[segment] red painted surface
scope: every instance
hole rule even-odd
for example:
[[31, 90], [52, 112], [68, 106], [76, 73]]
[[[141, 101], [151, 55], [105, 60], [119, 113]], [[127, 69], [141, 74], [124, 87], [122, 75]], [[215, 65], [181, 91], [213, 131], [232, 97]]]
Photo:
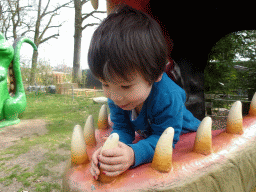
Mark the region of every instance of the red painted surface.
[[111, 6], [111, 7], [115, 7], [120, 4], [125, 4], [130, 6], [133, 7], [133, 8], [144, 12], [150, 14], [150, 5], [149, 1], [151, 0], [108, 0], [108, 1]]
[[[196, 133], [190, 133], [182, 135], [173, 152], [173, 169], [168, 173], [161, 173], [151, 168], [151, 163], [142, 165], [127, 171], [121, 175], [114, 181], [108, 184], [104, 184], [94, 180], [90, 173], [90, 163], [86, 165], [80, 165], [69, 169], [66, 175], [69, 185], [73, 189], [78, 189], [81, 191], [86, 191], [91, 189], [95, 189], [98, 191], [120, 191], [124, 190], [131, 191], [135, 189], [144, 189], [155, 186], [160, 187], [184, 178], [189, 175], [193, 174], [200, 169], [206, 170], [219, 163], [224, 163], [229, 152], [233, 152], [237, 148], [245, 147], [245, 144], [256, 139], [256, 132], [255, 127], [251, 127], [252, 125], [256, 125], [256, 117], [247, 116], [243, 120], [244, 134], [240, 135], [230, 134], [226, 133], [225, 130], [218, 130], [212, 131], [213, 139], [213, 153], [206, 156], [193, 152], [193, 147]], [[100, 136], [105, 135], [110, 132], [110, 130], [103, 133], [96, 131], [96, 135], [97, 141], [101, 140]], [[91, 155], [95, 149], [99, 147], [99, 145], [95, 148], [89, 149], [88, 154]]]

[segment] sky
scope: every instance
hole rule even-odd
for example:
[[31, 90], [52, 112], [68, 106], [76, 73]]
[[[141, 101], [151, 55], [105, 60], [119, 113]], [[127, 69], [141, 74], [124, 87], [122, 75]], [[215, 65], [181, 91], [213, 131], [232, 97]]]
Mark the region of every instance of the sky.
[[[51, 66], [55, 66], [63, 64], [67, 65], [69, 67], [73, 67], [74, 33], [74, 8], [65, 8], [61, 10], [59, 17], [55, 17], [53, 25], [57, 25], [65, 21], [63, 25], [59, 30], [59, 35], [58, 39], [51, 39], [44, 43], [39, 46], [39, 60], [47, 61]], [[88, 27], [83, 31], [81, 53], [81, 61], [80, 65], [81, 69], [88, 69], [87, 55], [90, 42], [92, 35], [94, 31], [97, 27], [97, 25], [92, 27]], [[32, 50], [32, 46], [24, 44], [21, 50], [21, 58], [27, 61], [30, 61], [31, 66]], [[83, 7], [83, 13], [89, 13], [94, 10], [90, 2], [87, 2]], [[106, 11], [106, 0], [99, 0], [99, 6], [98, 11]], [[101, 22], [93, 17], [89, 17], [89, 18], [85, 20], [83, 24], [90, 23], [95, 23]], [[32, 5], [38, 2], [38, 0], [21, 0], [25, 5], [29, 2]], [[106, 13], [102, 14], [103, 13], [96, 13], [95, 16], [103, 20], [107, 15]], [[62, 1], [64, 0], [51, 0], [51, 2], [56, 3], [63, 3], [69, 0]], [[44, 36], [46, 37], [53, 34], [57, 32], [57, 29], [52, 29], [54, 33], [49, 33]], [[31, 11], [31, 15], [36, 13]], [[244, 59], [238, 56], [239, 59], [244, 60]], [[46, 3], [48, 1], [42, 1]]]
[[[49, 62], [51, 66], [55, 66], [61, 64], [65, 64], [69, 67], [73, 66], [74, 35], [74, 16], [75, 18], [74, 8], [65, 8], [60, 12], [60, 16], [54, 20], [55, 24], [59, 24], [65, 21], [63, 25], [59, 30], [59, 34], [58, 40], [54, 38], [47, 41], [39, 46], [39, 59]], [[87, 55], [90, 42], [92, 35], [94, 31], [97, 27], [97, 25], [91, 27], [87, 27], [83, 32], [82, 36], [81, 59], [81, 69], [88, 69]], [[23, 44], [21, 51], [21, 57], [27, 60], [32, 60], [32, 47], [29, 45]], [[87, 2], [83, 7], [83, 13], [89, 13], [94, 10], [90, 2]], [[106, 11], [106, 0], [99, 0], [99, 6], [98, 11]], [[89, 18], [85, 20], [83, 24], [90, 23], [96, 23], [101, 22], [93, 17], [89, 17]], [[93, 15], [101, 19], [103, 19], [108, 15], [105, 13], [96, 13]], [[51, 0], [56, 3], [57, 1], [61, 2], [61, 0]], [[58, 31], [57, 29], [53, 29], [55, 33]], [[49, 33], [44, 36], [52, 35]], [[22, 0], [27, 1], [29, 0]]]

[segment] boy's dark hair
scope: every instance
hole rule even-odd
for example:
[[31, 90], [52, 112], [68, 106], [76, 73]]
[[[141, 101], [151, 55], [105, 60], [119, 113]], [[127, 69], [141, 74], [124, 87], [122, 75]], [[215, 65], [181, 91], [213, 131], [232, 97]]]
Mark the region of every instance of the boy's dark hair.
[[109, 15], [99, 26], [95, 31], [92, 38], [88, 54], [88, 60], [89, 66], [93, 74], [98, 78], [104, 81], [114, 81], [116, 77], [118, 77], [128, 81], [129, 79], [128, 75], [136, 71], [140, 73], [148, 83], [153, 84], [164, 71], [166, 64], [168, 51], [167, 45], [160, 26], [155, 20], [148, 15], [142, 12], [127, 6], [123, 6], [115, 12]]

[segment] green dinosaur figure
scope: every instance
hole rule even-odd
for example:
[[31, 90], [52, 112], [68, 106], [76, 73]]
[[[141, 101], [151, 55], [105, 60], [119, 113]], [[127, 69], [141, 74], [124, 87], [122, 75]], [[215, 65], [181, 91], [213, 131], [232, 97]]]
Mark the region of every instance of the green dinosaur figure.
[[[19, 38], [15, 40], [13, 46], [7, 42], [5, 38], [1, 32], [0, 34], [0, 128], [11, 125], [20, 123], [20, 119], [17, 118], [19, 114], [25, 111], [26, 105], [26, 97], [24, 87], [22, 81], [20, 66], [20, 53], [21, 45], [25, 42], [31, 44], [35, 51], [37, 48], [35, 44], [30, 39], [23, 37]], [[7, 79], [8, 69], [9, 67], [10, 84], [8, 92]]]

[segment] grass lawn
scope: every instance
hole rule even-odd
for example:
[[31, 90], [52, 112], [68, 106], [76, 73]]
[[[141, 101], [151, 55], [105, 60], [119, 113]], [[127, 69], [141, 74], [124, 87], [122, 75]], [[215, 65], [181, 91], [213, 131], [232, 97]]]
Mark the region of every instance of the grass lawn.
[[[36, 96], [35, 93], [27, 93], [27, 107], [25, 112], [21, 116], [21, 120], [30, 119], [42, 119], [47, 121], [47, 134], [40, 136], [35, 136], [31, 138], [23, 138], [12, 146], [0, 152], [0, 191], [2, 190], [1, 186], [12, 189], [14, 187], [18, 191], [57, 191], [61, 191], [61, 187], [62, 171], [59, 165], [65, 165], [66, 160], [70, 157], [70, 147], [72, 132], [75, 125], [79, 124], [83, 127], [88, 116], [93, 115], [95, 122], [95, 127], [97, 127], [98, 116], [101, 105], [94, 103], [90, 97], [76, 97], [72, 100], [72, 96], [40, 93]], [[25, 162], [26, 157], [30, 159], [29, 162]], [[97, 96], [102, 96], [102, 93], [97, 93]], [[18, 190], [14, 185], [18, 186]]]
[[[93, 115], [96, 124], [98, 118], [99, 110], [102, 105], [94, 103], [91, 97], [74, 97], [74, 101], [71, 96], [55, 94], [46, 94], [42, 93], [36, 96], [35, 93], [27, 94], [27, 106], [26, 111], [22, 115], [22, 119], [42, 119], [50, 121], [51, 125], [48, 127], [49, 135], [56, 136], [56, 134], [60, 135], [65, 134], [63, 135], [71, 134], [72, 131], [75, 125], [79, 124], [83, 126], [86, 120], [89, 115]], [[98, 93], [97, 96], [102, 96], [102, 93]]]

